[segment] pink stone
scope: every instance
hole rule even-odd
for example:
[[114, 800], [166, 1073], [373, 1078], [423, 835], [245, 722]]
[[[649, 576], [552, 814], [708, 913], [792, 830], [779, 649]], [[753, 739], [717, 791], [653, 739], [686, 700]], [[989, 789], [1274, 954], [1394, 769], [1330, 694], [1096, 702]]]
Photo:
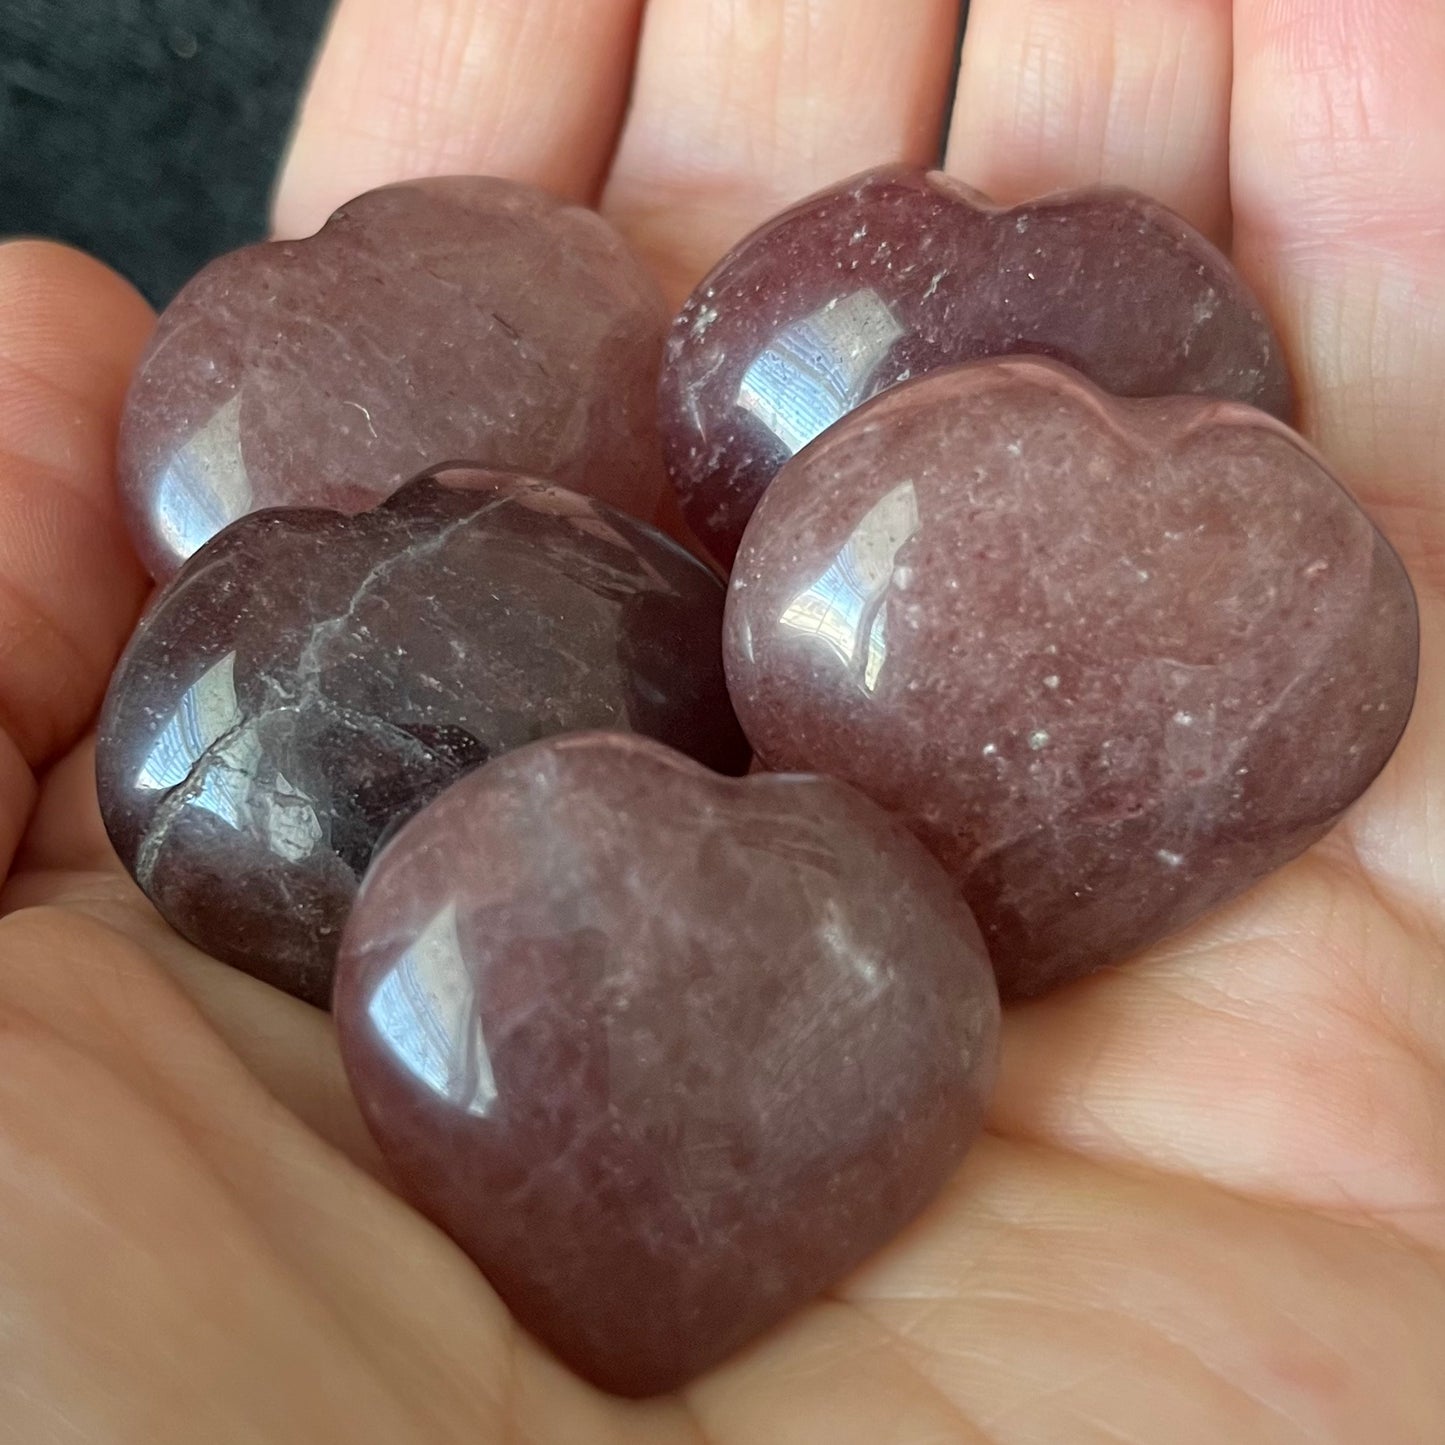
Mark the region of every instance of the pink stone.
[[367, 193], [342, 208], [311, 239], [249, 246], [209, 263], [164, 311], [135, 379], [124, 415], [120, 448], [121, 483], [132, 532], [145, 563], [162, 579], [227, 522], [269, 506], [322, 505], [350, 512], [366, 509], [423, 468], [456, 459], [521, 471], [566, 485], [650, 520], [663, 482], [654, 394], [667, 317], [660, 292], [617, 233], [595, 213], [514, 182], [479, 176], [407, 182]]
[[750, 756], [727, 701], [720, 660], [723, 586], [707, 569], [649, 526], [575, 493], [515, 476], [454, 468], [417, 479], [370, 512], [350, 517], [319, 509], [276, 510], [245, 517], [197, 553], [153, 604], [117, 666], [101, 719], [96, 767], [103, 817], [122, 861], [173, 927], [207, 951], [314, 1003], [327, 1003], [337, 942], [360, 877], [379, 841], [458, 776], [502, 752], [553, 733], [589, 728], [631, 729], [653, 735], [720, 769], [742, 773]]
[[1176, 214], [1144, 196], [1118, 189], [1075, 190], [1005, 210], [941, 173], [896, 166], [870, 171], [816, 194], [769, 222], [741, 242], [696, 289], [673, 326], [662, 375], [661, 417], [668, 464], [688, 522], [717, 557], [730, 562], [753, 507], [780, 465], [853, 407], [897, 383], [951, 363], [1010, 353], [1040, 353], [1071, 364], [1119, 396], [1206, 394], [1244, 401], [1289, 420], [1293, 401], [1284, 357], [1266, 315], [1220, 252]]
[[1005, 995], [1032, 994], [1126, 956], [1250, 885], [1316, 840], [1375, 777], [1394, 749], [1411, 709], [1419, 650], [1415, 598], [1400, 560], [1315, 454], [1281, 423], [1239, 404], [1190, 398], [1117, 401], [1054, 362], [1019, 358], [945, 369], [867, 403], [782, 469], [751, 521], [731, 579], [724, 657], [737, 715], [766, 766], [833, 773], [904, 816], [955, 876], [980, 922]]
[[476, 1260], [521, 1323], [581, 1374], [611, 1391], [642, 1396], [678, 1387], [829, 1286], [916, 1215], [950, 1174], [977, 1131], [995, 1068], [999, 1002], [975, 924], [944, 873], [904, 829], [847, 786], [822, 778], [721, 779], [649, 740], [593, 734], [554, 739], [509, 754], [453, 786], [401, 830], [368, 871], [344, 937], [334, 1007], [344, 1062], [365, 1116], [404, 1190]]

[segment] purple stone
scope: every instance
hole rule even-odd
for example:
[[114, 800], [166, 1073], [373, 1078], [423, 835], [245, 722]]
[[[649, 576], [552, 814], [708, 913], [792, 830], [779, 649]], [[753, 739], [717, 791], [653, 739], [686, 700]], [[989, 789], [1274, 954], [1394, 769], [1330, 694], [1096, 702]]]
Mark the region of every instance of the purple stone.
[[832, 773], [903, 815], [956, 877], [980, 922], [1005, 996], [1033, 994], [1131, 953], [1240, 891], [1314, 842], [1370, 783], [1392, 753], [1412, 708], [1419, 649], [1415, 597], [1400, 560], [1315, 454], [1283, 424], [1240, 404], [1188, 398], [1117, 401], [1054, 362], [1015, 358], [943, 370], [870, 401], [782, 469], [750, 523], [731, 581], [724, 655], [737, 715], [766, 766]]
[[367, 509], [425, 466], [456, 458], [544, 477], [651, 520], [663, 480], [654, 398], [667, 314], [657, 286], [609, 224], [590, 211], [514, 182], [478, 176], [413, 181], [370, 192], [342, 208], [309, 240], [254, 245], [218, 258], [201, 271], [165, 309], [133, 383], [122, 426], [119, 470], [128, 519], [144, 562], [162, 579], [229, 521], [267, 506], [320, 505], [351, 512]]
[[511, 754], [455, 784], [400, 831], [366, 876], [344, 938], [334, 1006], [343, 1059], [367, 1121], [404, 1190], [476, 1260], [518, 1319], [577, 1371], [610, 1391], [643, 1396], [679, 1387], [837, 1280], [917, 1214], [952, 1172], [977, 1130], [995, 1069], [999, 1001], [975, 923], [946, 876], [907, 832], [848, 786], [820, 777], [721, 779], [647, 740], [595, 734], [550, 740]]
[[727, 702], [719, 651], [723, 588], [710, 572], [654, 529], [579, 494], [514, 476], [454, 469], [417, 479], [373, 511], [350, 517], [319, 509], [272, 510], [243, 518], [195, 556], [148, 611], [116, 670], [101, 721], [97, 766], [104, 820], [121, 859], [173, 927], [211, 953], [315, 1003], [326, 1002], [340, 928], [378, 840], [458, 776], [499, 753], [553, 733], [590, 728], [632, 729], [658, 737], [725, 771], [743, 772], [749, 755]]
[[890, 386], [944, 365], [1012, 353], [1038, 353], [1067, 362], [1118, 396], [1205, 394], [1244, 401], [1289, 420], [1293, 404], [1289, 375], [1268, 318], [1221, 253], [1182, 219], [1152, 199], [1120, 189], [1075, 190], [1005, 210], [942, 173], [893, 166], [864, 173], [801, 202], [745, 238], [696, 289], [674, 324], [663, 369], [660, 415], [669, 468], [689, 525], [718, 558], [730, 562], [756, 502], [782, 463], [856, 406]]

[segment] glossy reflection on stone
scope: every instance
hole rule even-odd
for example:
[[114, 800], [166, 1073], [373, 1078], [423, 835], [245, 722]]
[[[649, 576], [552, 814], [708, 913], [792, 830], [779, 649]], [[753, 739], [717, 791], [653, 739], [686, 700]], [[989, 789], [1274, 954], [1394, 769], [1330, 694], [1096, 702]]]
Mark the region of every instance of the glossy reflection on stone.
[[1317, 839], [1374, 778], [1397, 743], [1412, 704], [1419, 646], [1414, 595], [1398, 557], [1311, 451], [1283, 425], [1242, 405], [1189, 398], [1115, 401], [1056, 363], [1022, 358], [955, 367], [897, 388], [860, 409], [782, 470], [751, 522], [731, 580], [724, 656], [737, 713], [766, 766], [834, 773], [904, 815], [956, 877], [980, 921], [1005, 994], [1031, 994], [1129, 954], [1246, 887]]
[[455, 457], [544, 477], [650, 519], [663, 485], [656, 425], [656, 383], [667, 318], [659, 290], [616, 232], [596, 214], [515, 182], [479, 176], [412, 181], [370, 192], [340, 209], [311, 239], [248, 246], [211, 262], [166, 307], [131, 388], [121, 433], [120, 468], [128, 519], [145, 562], [162, 579], [222, 527], [246, 513], [273, 506], [322, 505], [350, 512], [367, 509], [424, 467]]
[[1207, 394], [1244, 401], [1288, 419], [1293, 399], [1282, 352], [1266, 316], [1220, 252], [1176, 214], [1142, 195], [1117, 189], [1073, 191], [1003, 210], [942, 173], [888, 166], [853, 178], [800, 203], [744, 239], [697, 288], [673, 326], [663, 371], [661, 418], [670, 471], [689, 524], [718, 558], [731, 561], [752, 508], [781, 464], [858, 404], [893, 385], [950, 363], [1022, 351], [1050, 356], [1073, 365], [1118, 395]]
[[655, 736], [725, 771], [743, 772], [749, 755], [727, 701], [718, 650], [724, 590], [708, 571], [655, 530], [576, 493], [502, 474], [454, 469], [413, 481], [381, 507], [353, 517], [318, 509], [277, 510], [246, 517], [195, 556], [147, 613], [115, 673], [101, 723], [97, 770], [106, 825], [124, 863], [174, 928], [208, 951], [313, 1002], [326, 1003], [340, 927], [378, 840], [459, 775], [503, 751], [553, 733], [586, 728], [632, 729]]
[[952, 1171], [977, 1130], [994, 1070], [999, 1001], [975, 923], [948, 879], [908, 832], [843, 783], [816, 778], [721, 779], [645, 739], [585, 734], [516, 751], [454, 785], [401, 831], [368, 872], [347, 928], [337, 977], [336, 1016], [344, 1062], [367, 1120], [402, 1186], [480, 1265], [519, 1320], [581, 1374], [610, 1390], [641, 1396], [680, 1386], [835, 1281], [918, 1213]]

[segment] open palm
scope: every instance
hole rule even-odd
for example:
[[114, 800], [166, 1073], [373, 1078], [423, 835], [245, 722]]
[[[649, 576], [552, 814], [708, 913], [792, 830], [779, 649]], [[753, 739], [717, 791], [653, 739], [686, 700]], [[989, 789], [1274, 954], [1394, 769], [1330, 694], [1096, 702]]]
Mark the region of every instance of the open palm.
[[[471, 1264], [392, 1194], [343, 1085], [329, 1019], [178, 942], [117, 870], [96, 815], [86, 729], [146, 587], [118, 524], [111, 463], [117, 409], [150, 315], [124, 283], [76, 253], [34, 242], [0, 247], [0, 860], [11, 864], [0, 936], [0, 1440], [21, 1445], [258, 1441], [449, 1445], [950, 1445], [954, 1442], [1427, 1442], [1445, 1439], [1445, 414], [1445, 9], [1431, 0], [1085, 0], [975, 0], [949, 132], [947, 168], [1002, 200], [1103, 178], [1154, 192], [1232, 248], [1285, 334], [1305, 400], [1305, 426], [1402, 551], [1421, 596], [1424, 653], [1419, 706], [1398, 756], [1370, 794], [1326, 842], [1222, 913], [1147, 955], [1007, 1016], [1002, 1080], [988, 1132], [944, 1198], [861, 1273], [675, 1400], [622, 1404], [573, 1379], [516, 1328]], [[600, 203], [655, 265], [675, 300], [749, 226], [803, 193], [877, 161], [932, 158], [950, 102], [957, 4], [932, 0], [342, 0], [278, 195], [277, 228], [297, 235], [369, 185], [424, 171], [506, 173]]]

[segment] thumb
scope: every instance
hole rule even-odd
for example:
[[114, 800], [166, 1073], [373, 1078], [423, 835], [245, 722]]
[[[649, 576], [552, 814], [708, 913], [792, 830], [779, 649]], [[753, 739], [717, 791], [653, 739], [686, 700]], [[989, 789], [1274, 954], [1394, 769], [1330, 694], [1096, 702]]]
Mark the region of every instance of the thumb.
[[128, 379], [153, 320], [148, 306], [133, 288], [98, 262], [58, 244], [22, 240], [0, 246], [0, 870], [7, 871], [34, 801], [35, 775], [73, 744], [95, 713], [115, 657], [130, 630], [148, 586], [121, 524], [114, 477], [114, 441]]

